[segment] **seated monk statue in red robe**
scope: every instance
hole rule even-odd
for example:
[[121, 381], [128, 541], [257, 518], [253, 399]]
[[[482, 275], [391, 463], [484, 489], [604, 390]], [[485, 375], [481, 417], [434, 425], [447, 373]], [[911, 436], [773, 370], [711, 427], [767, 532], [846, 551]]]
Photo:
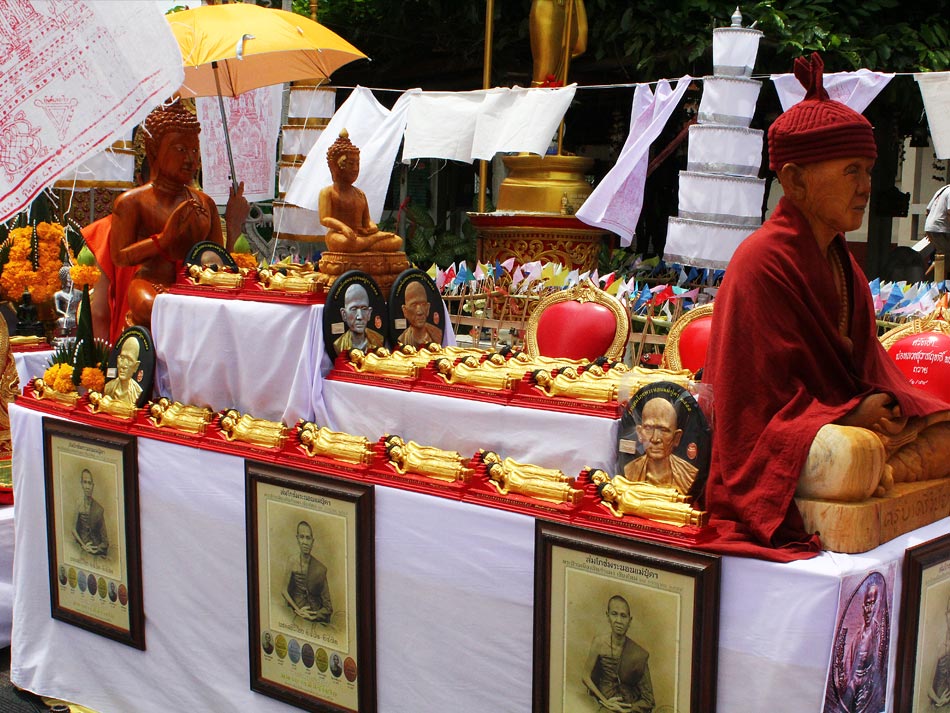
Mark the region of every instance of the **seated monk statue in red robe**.
[[217, 206], [210, 197], [193, 186], [200, 163], [199, 138], [200, 126], [195, 116], [176, 103], [151, 111], [145, 122], [147, 159], [151, 170], [151, 181], [122, 194], [115, 200], [109, 237], [109, 253], [115, 268], [115, 302], [112, 312], [113, 331], [116, 324], [150, 326], [152, 306], [156, 295], [173, 282], [184, 258], [191, 247], [201, 241], [209, 241], [224, 246]]
[[333, 183], [320, 191], [318, 205], [321, 224], [327, 228], [325, 239], [328, 250], [341, 253], [376, 252], [395, 252], [401, 250], [402, 240], [398, 235], [380, 230], [370, 217], [368, 202], [363, 191], [353, 185], [359, 174], [360, 166], [360, 150], [348, 138], [345, 128], [327, 151], [327, 159]]
[[785, 560], [811, 556], [820, 550], [819, 537], [807, 533], [794, 497], [858, 502], [890, 489], [892, 483], [946, 477], [950, 472], [950, 405], [910, 384], [880, 345], [868, 281], [847, 248], [843, 233], [860, 228], [871, 191], [871, 174], [877, 153], [872, 126], [863, 116], [829, 97], [822, 84], [822, 60], [816, 55], [795, 62], [795, 73], [806, 89], [806, 98], [775, 120], [767, 135], [771, 169], [775, 171], [785, 193], [771, 217], [736, 249], [717, 296], [703, 381], [712, 385], [713, 445], [704, 504], [719, 535], [716, 547], [722, 551]]

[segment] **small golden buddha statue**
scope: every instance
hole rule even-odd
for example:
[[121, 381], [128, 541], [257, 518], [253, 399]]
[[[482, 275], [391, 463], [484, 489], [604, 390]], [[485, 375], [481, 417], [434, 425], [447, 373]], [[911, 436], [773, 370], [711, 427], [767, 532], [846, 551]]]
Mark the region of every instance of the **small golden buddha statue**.
[[[400, 347], [392, 353], [392, 358], [396, 360], [402, 360], [413, 364], [422, 369], [426, 367], [432, 360], [439, 357], [441, 352], [441, 348], [437, 348], [433, 343], [425, 347], [419, 348], [407, 344]], [[383, 349], [376, 349], [376, 353], [382, 355]]]
[[619, 488], [612, 483], [608, 483], [599, 488], [602, 502], [618, 519], [627, 514], [679, 526], [701, 526], [707, 523], [707, 512], [695, 510], [686, 503], [672, 502], [644, 496], [640, 488]]
[[490, 368], [481, 368], [474, 357], [468, 356], [454, 366], [449, 358], [438, 358], [432, 362], [436, 372], [446, 383], [460, 384], [498, 391], [510, 389], [513, 383], [506, 371]]
[[35, 398], [42, 400], [49, 400], [69, 406], [74, 406], [78, 399], [78, 392], [61, 392], [57, 391], [47, 384], [43, 378], [35, 378], [32, 383]]
[[158, 427], [167, 427], [195, 434], [202, 434], [211, 422], [214, 414], [210, 408], [183, 404], [177, 401], [173, 402], [165, 396], [150, 404], [149, 411], [149, 416], [152, 423]]
[[348, 354], [348, 361], [358, 372], [375, 374], [384, 376], [413, 379], [418, 376], [419, 367], [412, 363], [387, 356], [379, 356], [375, 353], [365, 353], [359, 349], [349, 349]]
[[367, 199], [364, 193], [354, 185], [360, 170], [360, 150], [350, 140], [345, 128], [327, 151], [327, 160], [333, 183], [320, 191], [318, 202], [321, 224], [327, 228], [325, 242], [329, 251], [341, 253], [380, 252], [396, 252], [402, 248], [402, 239], [393, 233], [381, 231], [376, 223], [371, 220]]
[[388, 459], [395, 469], [402, 474], [411, 473], [450, 482], [465, 482], [471, 477], [472, 471], [466, 466], [462, 457], [458, 452], [445, 450], [429, 446], [423, 446], [413, 441], [405, 442], [400, 436], [387, 436], [385, 441]]
[[577, 504], [583, 498], [583, 491], [572, 487], [574, 481], [566, 482], [561, 482], [542, 477], [532, 477], [530, 474], [517, 469], [507, 469], [503, 463], [491, 463], [487, 469], [489, 482], [502, 495], [514, 493], [555, 503]]
[[691, 497], [683, 494], [675, 488], [655, 485], [644, 481], [633, 481], [619, 474], [611, 477], [603, 470], [596, 469], [590, 472], [590, 481], [598, 486], [612, 484], [617, 491], [631, 489], [635, 490], [640, 497], [650, 499], [655, 499], [667, 502], [680, 503], [691, 503]]
[[256, 418], [229, 408], [220, 419], [221, 429], [228, 441], [240, 441], [252, 445], [270, 448], [279, 448], [283, 443], [287, 434], [287, 427], [282, 423]]
[[263, 268], [258, 273], [259, 281], [266, 290], [273, 290], [299, 294], [317, 292], [320, 288], [318, 283], [314, 278], [316, 273], [290, 273], [284, 274], [281, 270], [270, 268]]
[[87, 396], [90, 406], [90, 410], [94, 413], [105, 413], [114, 417], [126, 420], [130, 420], [134, 417], [136, 410], [134, 402], [130, 404], [127, 400], [114, 398], [103, 394], [97, 391], [90, 391]]
[[579, 377], [572, 377], [567, 373], [561, 371], [555, 376], [551, 376], [550, 372], [540, 368], [533, 373], [533, 380], [537, 387], [547, 395], [553, 397], [561, 397], [601, 403], [617, 402], [619, 386], [611, 379], [583, 379]]
[[239, 274], [216, 269], [212, 266], [204, 266], [197, 264], [191, 264], [188, 269], [188, 275], [195, 284], [217, 287], [228, 288], [240, 288], [243, 284], [243, 277]]
[[303, 421], [298, 424], [298, 438], [302, 446], [311, 457], [320, 456], [355, 464], [370, 464], [374, 456], [372, 444], [367, 438], [346, 433], [333, 431], [325, 427], [320, 427], [311, 422]]
[[492, 451], [481, 451], [483, 463], [487, 466], [494, 464], [501, 464], [506, 471], [517, 472], [528, 477], [549, 480], [553, 482], [565, 482], [573, 484], [575, 478], [565, 475], [560, 469], [546, 468], [538, 465], [521, 463], [509, 457], [503, 459], [496, 453]]

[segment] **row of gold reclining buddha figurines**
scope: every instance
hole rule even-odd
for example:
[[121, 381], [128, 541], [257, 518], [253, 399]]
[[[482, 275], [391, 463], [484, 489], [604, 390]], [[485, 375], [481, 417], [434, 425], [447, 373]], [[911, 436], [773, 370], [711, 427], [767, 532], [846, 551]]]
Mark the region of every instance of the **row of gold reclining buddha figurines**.
[[658, 381], [668, 381], [686, 386], [693, 375], [687, 370], [648, 369], [640, 367], [631, 368], [622, 363], [609, 363], [604, 360], [590, 361], [538, 356], [531, 357], [523, 352], [490, 352], [478, 349], [465, 349], [430, 345], [421, 349], [405, 346], [393, 352], [381, 347], [368, 353], [352, 349], [348, 354], [349, 363], [358, 371], [382, 376], [413, 379], [419, 376], [420, 370], [431, 364], [441, 379], [450, 384], [460, 384], [493, 390], [510, 389], [527, 374], [543, 393], [552, 397], [577, 399], [604, 403], [618, 400], [622, 389], [631, 394], [644, 385]]

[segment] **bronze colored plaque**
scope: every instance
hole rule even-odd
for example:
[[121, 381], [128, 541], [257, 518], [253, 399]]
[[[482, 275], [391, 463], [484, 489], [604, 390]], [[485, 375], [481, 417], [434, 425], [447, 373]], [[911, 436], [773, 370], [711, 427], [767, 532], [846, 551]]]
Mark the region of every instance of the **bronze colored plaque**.
[[139, 520], [137, 465], [137, 442], [134, 436], [44, 417], [43, 424], [49, 576], [52, 617], [139, 649], [145, 649]]
[[[645, 385], [632, 395], [622, 415], [619, 443], [618, 472], [631, 480], [652, 482], [657, 485], [673, 486], [683, 494], [698, 499], [703, 493], [708, 473], [711, 448], [711, 431], [695, 397], [684, 387], [672, 382], [661, 381]], [[653, 474], [660, 466], [665, 473], [671, 474], [672, 482], [654, 482]]]
[[104, 395], [133, 407], [141, 409], [151, 396], [156, 364], [156, 356], [154, 343], [148, 328], [133, 325], [122, 332], [111, 352], [105, 375]]
[[426, 273], [417, 268], [410, 268], [399, 275], [394, 283], [389, 296], [390, 336], [393, 345], [410, 345], [418, 349], [433, 343], [441, 346], [445, 344], [445, 306], [435, 283]]
[[251, 689], [307, 710], [329, 713], [373, 713], [376, 709], [375, 640], [375, 586], [374, 487], [266, 463], [246, 462], [246, 522], [248, 563], [249, 639]]
[[323, 334], [326, 350], [332, 361], [339, 354], [358, 347], [366, 354], [379, 347], [387, 346], [388, 320], [385, 298], [375, 280], [367, 273], [355, 270], [346, 272], [335, 280], [327, 296], [324, 312]]

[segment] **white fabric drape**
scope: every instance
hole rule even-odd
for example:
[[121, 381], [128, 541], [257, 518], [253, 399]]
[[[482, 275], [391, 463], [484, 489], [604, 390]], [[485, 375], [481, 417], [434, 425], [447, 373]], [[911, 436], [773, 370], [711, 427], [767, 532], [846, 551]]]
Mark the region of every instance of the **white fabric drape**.
[[253, 90], [236, 97], [223, 97], [228, 129], [226, 138], [217, 97], [200, 97], [196, 99], [197, 115], [202, 127], [200, 144], [202, 163], [202, 189], [220, 205], [226, 204], [232, 184], [225, 140], [230, 139], [237, 181], [244, 183], [244, 197], [250, 201], [272, 200], [275, 194], [276, 156], [277, 139], [281, 126], [281, 105], [282, 85], [274, 85]]
[[934, 72], [914, 75], [921, 93], [933, 143], [935, 154], [938, 159], [950, 159], [950, 72]]
[[[863, 112], [867, 107], [893, 78], [895, 74], [891, 73], [873, 72], [863, 68], [856, 71], [825, 74], [823, 78], [823, 84], [831, 99], [841, 102], [859, 113]], [[804, 99], [805, 89], [793, 73], [770, 75], [784, 111]]]
[[65, 3], [19, 0], [3, 5], [4, 22], [10, 30], [0, 57], [0, 104], [3, 108], [3, 137], [0, 158], [0, 221], [6, 221], [67, 169], [110, 145], [180, 87], [184, 77], [181, 54], [167, 21], [154, 3], [76, 1]]
[[630, 245], [642, 209], [644, 189], [650, 146], [659, 135], [690, 84], [691, 77], [686, 75], [678, 80], [673, 90], [665, 79], [658, 82], [655, 93], [647, 84], [638, 85], [634, 94], [629, 133], [623, 148], [615, 165], [576, 212], [576, 217], [588, 225], [603, 228], [619, 234], [623, 246]]
[[[286, 202], [314, 211], [318, 210], [319, 192], [332, 183], [326, 157], [327, 151], [343, 129], [347, 130], [351, 142], [360, 149], [360, 173], [355, 183], [366, 195], [372, 220], [378, 221], [381, 215], [393, 167], [405, 129], [410, 99], [418, 90], [411, 90], [402, 95], [391, 111], [379, 103], [370, 90], [364, 87], [356, 87], [348, 99], [340, 106], [310, 151], [294, 179], [285, 197]], [[326, 234], [324, 226], [315, 226], [317, 234]]]

